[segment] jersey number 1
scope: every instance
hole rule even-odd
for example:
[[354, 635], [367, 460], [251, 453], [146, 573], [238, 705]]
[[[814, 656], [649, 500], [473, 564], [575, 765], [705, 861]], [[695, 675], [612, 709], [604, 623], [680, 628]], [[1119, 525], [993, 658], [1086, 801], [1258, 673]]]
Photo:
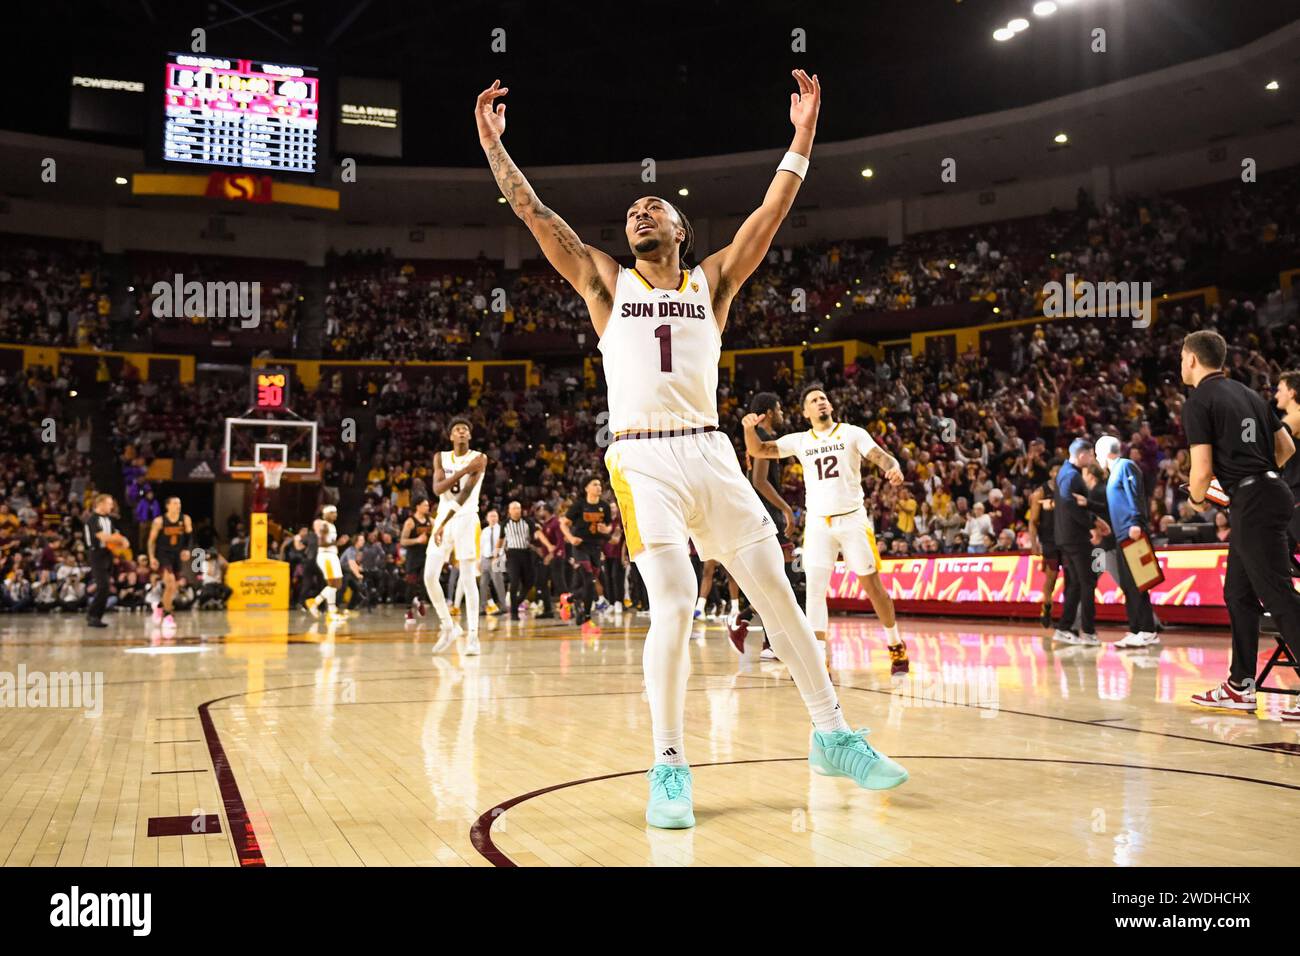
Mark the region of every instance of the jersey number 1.
[[671, 328], [670, 324], [663, 324], [655, 329], [654, 334], [660, 344], [660, 352], [661, 372], [672, 373]]

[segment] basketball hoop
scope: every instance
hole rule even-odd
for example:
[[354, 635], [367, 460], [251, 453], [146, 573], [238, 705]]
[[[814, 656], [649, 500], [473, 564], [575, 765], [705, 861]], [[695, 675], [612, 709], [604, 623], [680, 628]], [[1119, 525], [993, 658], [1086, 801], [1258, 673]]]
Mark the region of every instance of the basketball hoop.
[[261, 472], [263, 487], [269, 490], [278, 489], [284, 473], [285, 461], [263, 460], [258, 463], [258, 467]]

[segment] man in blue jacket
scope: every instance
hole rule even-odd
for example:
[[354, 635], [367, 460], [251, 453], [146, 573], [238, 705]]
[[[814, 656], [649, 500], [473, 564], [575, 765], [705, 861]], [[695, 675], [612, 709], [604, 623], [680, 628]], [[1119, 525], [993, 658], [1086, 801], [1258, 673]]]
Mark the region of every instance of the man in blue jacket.
[[[1097, 461], [1108, 474], [1106, 493], [1111, 522], [1118, 544], [1127, 539], [1136, 540], [1148, 532], [1147, 503], [1141, 471], [1132, 460], [1120, 456], [1121, 446], [1119, 439], [1112, 436], [1103, 436], [1095, 445]], [[1128, 632], [1115, 646], [1121, 648], [1141, 648], [1160, 644], [1149, 594], [1138, 588], [1121, 550], [1118, 562], [1118, 582], [1125, 596]]]
[[[1087, 439], [1079, 438], [1070, 443], [1068, 462], [1063, 463], [1057, 475], [1057, 505], [1055, 509], [1056, 540], [1062, 556], [1062, 563], [1066, 572], [1066, 585], [1060, 622], [1053, 635], [1053, 641], [1069, 644], [1096, 645], [1100, 643], [1095, 631], [1095, 591], [1098, 573], [1093, 560], [1093, 531], [1099, 528], [1103, 534], [1109, 533], [1109, 527], [1078, 502], [1086, 499], [1087, 491], [1080, 471], [1093, 461], [1093, 445]], [[1079, 622], [1078, 631], [1075, 626], [1077, 613]]]

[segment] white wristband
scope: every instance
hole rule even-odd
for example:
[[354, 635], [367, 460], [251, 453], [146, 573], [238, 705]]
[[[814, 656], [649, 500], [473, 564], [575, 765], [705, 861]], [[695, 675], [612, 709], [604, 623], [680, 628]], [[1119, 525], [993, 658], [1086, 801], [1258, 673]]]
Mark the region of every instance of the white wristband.
[[778, 171], [785, 170], [792, 172], [802, 180], [805, 180], [810, 163], [808, 158], [802, 155], [792, 151], [787, 151], [783, 159], [778, 167]]

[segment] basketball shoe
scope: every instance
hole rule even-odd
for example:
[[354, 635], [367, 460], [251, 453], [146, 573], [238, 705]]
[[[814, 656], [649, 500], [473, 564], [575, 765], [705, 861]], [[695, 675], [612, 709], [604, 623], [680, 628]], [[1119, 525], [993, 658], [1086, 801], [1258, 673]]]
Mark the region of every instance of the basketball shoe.
[[1256, 711], [1257, 701], [1254, 680], [1249, 678], [1242, 689], [1234, 688], [1228, 680], [1213, 689], [1191, 696], [1191, 702], [1199, 706], [1247, 711]]
[[664, 829], [682, 829], [694, 826], [692, 783], [692, 775], [689, 767], [657, 764], [646, 773], [650, 783], [650, 793], [646, 811], [646, 820], [649, 825]]
[[873, 790], [891, 789], [905, 783], [909, 778], [908, 772], [896, 762], [875, 750], [866, 740], [869, 730], [865, 728], [855, 731], [812, 731], [809, 762], [815, 772], [821, 775], [851, 777], [861, 788]]
[[1117, 648], [1132, 649], [1157, 646], [1162, 642], [1155, 632], [1129, 632], [1118, 642], [1113, 646]]
[[891, 677], [907, 674], [910, 669], [910, 663], [905, 642], [901, 642], [896, 645], [888, 645], [891, 664]]

